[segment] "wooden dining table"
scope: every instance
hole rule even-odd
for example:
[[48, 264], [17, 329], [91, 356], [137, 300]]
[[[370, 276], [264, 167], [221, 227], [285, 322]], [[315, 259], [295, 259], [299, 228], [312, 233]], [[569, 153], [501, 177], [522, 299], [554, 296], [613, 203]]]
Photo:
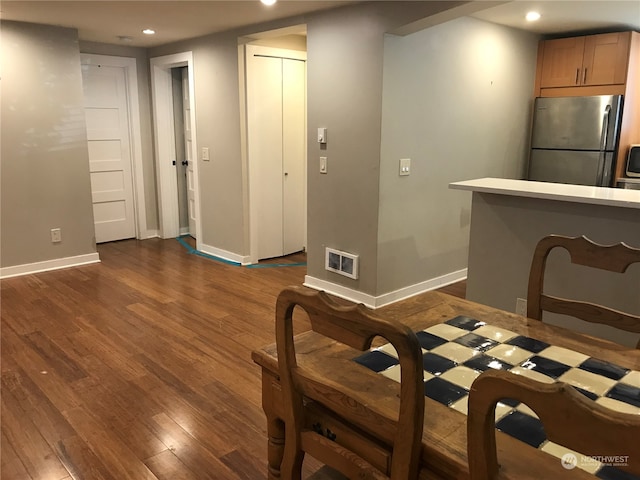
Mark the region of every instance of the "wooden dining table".
[[[375, 310], [377, 316], [402, 322], [418, 332], [460, 317], [467, 317], [510, 332], [574, 352], [579, 356], [585, 356], [614, 364], [630, 371], [640, 370], [640, 351], [530, 319], [508, 312], [438, 292], [427, 292]], [[295, 336], [298, 363], [310, 362], [347, 391], [378, 411], [387, 418], [395, 420], [397, 415], [399, 387], [397, 382], [354, 361], [363, 353], [308, 330]], [[424, 428], [422, 440], [421, 478], [468, 479], [466, 414], [428, 397], [425, 401]], [[514, 479], [595, 478], [580, 468], [564, 469], [559, 459], [500, 431], [496, 431], [501, 478]], [[267, 420], [268, 450], [268, 479], [280, 479], [280, 468], [284, 447], [283, 399], [279, 378], [276, 345], [271, 344], [253, 352], [252, 359], [262, 368], [262, 401]], [[310, 404], [309, 419], [321, 431], [326, 432], [338, 443], [358, 447], [362, 455], [372, 464], [385, 464], [384, 446], [365, 441], [348, 420], [336, 418], [322, 408], [314, 409]]]

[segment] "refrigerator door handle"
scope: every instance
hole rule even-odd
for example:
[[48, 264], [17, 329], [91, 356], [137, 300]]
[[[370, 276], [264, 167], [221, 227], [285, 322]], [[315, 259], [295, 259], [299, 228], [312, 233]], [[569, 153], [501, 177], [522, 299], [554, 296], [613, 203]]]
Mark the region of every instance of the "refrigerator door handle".
[[609, 120], [611, 109], [611, 105], [607, 105], [604, 112], [602, 122], [602, 126], [600, 147], [598, 169], [597, 177], [596, 181], [596, 185], [601, 186], [609, 186], [607, 185], [603, 185], [603, 180], [608, 180], [609, 175], [607, 173], [605, 176], [605, 171], [608, 167], [605, 163], [605, 159], [606, 157], [605, 152], [607, 145], [607, 141], [609, 126]]

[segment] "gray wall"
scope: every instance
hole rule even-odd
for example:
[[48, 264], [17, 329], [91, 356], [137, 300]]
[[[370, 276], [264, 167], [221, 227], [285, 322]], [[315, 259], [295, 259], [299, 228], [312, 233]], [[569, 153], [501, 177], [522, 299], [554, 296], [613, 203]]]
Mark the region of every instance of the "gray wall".
[[[466, 268], [469, 237], [470, 198], [446, 187], [453, 181], [486, 177], [522, 178], [528, 150], [528, 136], [537, 50], [538, 36], [468, 17], [464, 17], [403, 37], [388, 35], [385, 40], [378, 236], [377, 294], [381, 294]], [[399, 177], [398, 171], [400, 158], [412, 158], [411, 176]]]
[[152, 132], [152, 124], [150, 80], [149, 58], [147, 54], [148, 49], [80, 41], [80, 52], [83, 53], [135, 58], [137, 75], [140, 119], [141, 142], [144, 182], [144, 194], [147, 225], [147, 229], [151, 231], [157, 231], [159, 227], [154, 156], [154, 146]]
[[238, 32], [228, 32], [155, 48], [149, 51], [150, 58], [189, 51], [193, 51], [196, 113], [196, 137], [198, 149], [209, 147], [211, 161], [203, 162], [198, 158], [198, 165], [202, 227], [200, 242], [210, 246], [242, 255], [249, 253], [248, 239], [245, 235], [245, 207], [244, 176], [241, 153], [240, 118], [240, 106], [238, 68]]
[[384, 32], [439, 11], [454, 7], [462, 2], [435, 2], [373, 2], [245, 28], [151, 49], [149, 58], [192, 50], [194, 61], [197, 141], [199, 147], [210, 147], [211, 162], [199, 162], [203, 243], [242, 255], [249, 254], [246, 177], [242, 161], [238, 64], [238, 38], [300, 24], [307, 24], [308, 106], [309, 138], [315, 138], [315, 129], [320, 125], [329, 127], [329, 148], [330, 174], [321, 179], [315, 174], [320, 151], [317, 143], [309, 142], [308, 226], [308, 273], [318, 278], [329, 278], [323, 266], [324, 245], [360, 253], [366, 260], [361, 281], [354, 281], [331, 274], [331, 281], [374, 294], [376, 278], [377, 203], [382, 87], [382, 67]]
[[[308, 95], [308, 276], [338, 284], [372, 295], [378, 293], [378, 218], [382, 116], [384, 33], [410, 22], [456, 6], [456, 2], [375, 2], [368, 4], [342, 8], [313, 16], [307, 21]], [[324, 247], [334, 248], [360, 255], [360, 277], [357, 281], [324, 270]], [[328, 142], [325, 149], [314, 141], [318, 127], [326, 127], [328, 131]], [[317, 171], [320, 155], [328, 157], [328, 174], [322, 175]]]
[[[603, 244], [623, 242], [640, 248], [640, 213], [638, 209], [612, 207], [499, 195], [473, 193], [467, 299], [509, 311], [515, 311], [516, 298], [526, 298], [529, 272], [535, 244], [543, 237], [550, 234], [573, 236], [585, 235], [593, 241]], [[632, 265], [624, 275], [599, 271], [571, 265], [565, 252], [552, 252], [548, 262], [545, 290], [551, 294], [607, 305], [636, 314], [640, 314], [640, 264]], [[606, 338], [634, 347], [639, 336], [620, 332], [605, 326], [591, 325], [568, 317], [552, 315], [545, 321]], [[468, 193], [456, 191], [457, 195], [468, 197]]]
[[[1, 266], [5, 267], [79, 255], [96, 253], [94, 230], [87, 142], [77, 30], [12, 22], [2, 22], [1, 60], [2, 64], [1, 147]], [[51, 228], [61, 228], [63, 241], [57, 244], [50, 243]]]
[[[529, 108], [518, 101], [529, 96], [533, 77], [535, 38], [471, 19], [463, 19], [404, 37], [384, 37], [387, 33], [465, 2], [374, 2], [350, 6], [190, 40], [148, 50], [83, 42], [79, 48], [84, 52], [137, 58], [148, 228], [158, 228], [152, 142], [148, 60], [153, 57], [187, 51], [193, 51], [198, 146], [210, 148], [211, 162], [199, 162], [202, 226], [201, 243], [242, 255], [249, 254], [246, 168], [243, 164], [238, 66], [238, 39], [298, 24], [307, 24], [308, 78], [308, 137], [314, 140], [317, 127], [328, 127], [329, 141], [325, 149], [312, 140], [308, 145], [308, 275], [377, 296], [464, 267], [465, 233], [469, 215], [468, 201], [457, 200], [445, 189], [448, 181], [487, 175], [519, 177]], [[352, 280], [324, 270], [324, 250], [328, 246], [361, 255], [360, 280]], [[414, 160], [412, 177], [397, 178], [397, 159], [410, 156]], [[442, 123], [426, 113], [444, 107], [452, 107]], [[319, 175], [318, 156], [329, 157], [329, 174]], [[7, 225], [23, 222], [23, 216], [7, 217]], [[51, 223], [49, 215], [41, 223]]]

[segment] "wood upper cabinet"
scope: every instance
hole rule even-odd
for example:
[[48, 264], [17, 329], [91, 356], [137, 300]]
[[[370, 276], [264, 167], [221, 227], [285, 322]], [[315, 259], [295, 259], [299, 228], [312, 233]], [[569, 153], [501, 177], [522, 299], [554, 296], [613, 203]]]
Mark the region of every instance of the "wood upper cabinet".
[[541, 41], [542, 57], [540, 84], [542, 88], [607, 85], [624, 84], [626, 79], [631, 32], [612, 33]]
[[541, 88], [573, 86], [579, 85], [580, 75], [584, 52], [585, 37], [573, 37], [553, 40], [548, 40], [541, 43], [541, 47], [543, 50], [543, 58], [541, 78]]
[[625, 84], [627, 72], [627, 67], [629, 60], [629, 52], [631, 32], [623, 32], [621, 33], [615, 33], [595, 35], [585, 37], [585, 41], [583, 63], [583, 85], [594, 85]]

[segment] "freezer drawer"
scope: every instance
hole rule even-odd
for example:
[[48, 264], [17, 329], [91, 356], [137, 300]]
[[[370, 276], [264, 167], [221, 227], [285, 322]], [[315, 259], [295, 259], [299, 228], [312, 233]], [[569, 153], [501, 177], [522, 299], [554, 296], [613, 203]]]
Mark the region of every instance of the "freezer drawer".
[[[552, 150], [532, 150], [529, 165], [529, 180], [559, 183], [585, 185], [610, 186], [613, 154], [608, 152], [604, 157], [604, 165], [600, 164], [601, 152], [587, 152]], [[602, 168], [602, 173], [600, 179], [598, 173]]]

